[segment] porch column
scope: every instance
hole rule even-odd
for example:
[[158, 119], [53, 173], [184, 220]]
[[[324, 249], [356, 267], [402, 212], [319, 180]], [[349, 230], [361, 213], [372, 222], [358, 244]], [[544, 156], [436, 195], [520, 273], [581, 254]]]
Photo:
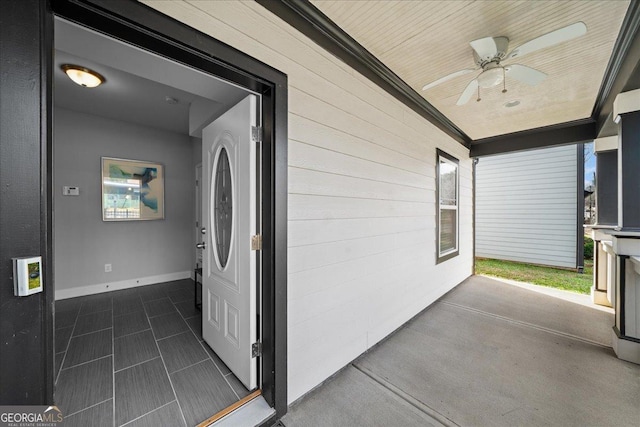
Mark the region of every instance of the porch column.
[[613, 329], [613, 347], [616, 354], [621, 359], [640, 364], [640, 89], [619, 94], [614, 103], [614, 117], [618, 127], [618, 228], [613, 233], [613, 249], [617, 258], [615, 317], [615, 325]]
[[594, 277], [591, 293], [592, 303], [612, 307], [614, 303], [614, 287], [610, 285], [616, 282], [610, 278], [615, 278], [615, 256], [612, 255], [611, 236], [609, 232], [617, 227], [618, 215], [618, 159], [617, 155], [618, 141], [618, 135], [594, 139], [594, 152], [596, 156], [596, 222], [592, 228], [591, 236], [594, 241], [594, 267], [593, 271]]

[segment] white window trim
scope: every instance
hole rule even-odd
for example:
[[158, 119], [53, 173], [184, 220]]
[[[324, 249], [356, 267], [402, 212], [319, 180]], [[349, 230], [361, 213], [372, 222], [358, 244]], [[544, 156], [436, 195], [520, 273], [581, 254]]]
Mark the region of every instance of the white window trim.
[[[437, 189], [436, 193], [437, 203], [437, 225], [436, 246], [437, 252], [436, 254], [437, 264], [458, 255], [459, 251], [459, 228], [460, 224], [459, 217], [459, 194], [460, 180], [459, 161], [454, 157], [440, 150], [437, 150]], [[441, 161], [449, 164], [455, 168], [456, 174], [455, 205], [441, 205], [440, 200], [441, 176], [440, 171]], [[442, 243], [440, 238], [442, 215], [439, 213], [443, 210], [452, 210], [456, 211], [455, 220], [456, 225], [455, 230], [455, 247], [447, 250], [443, 252], [441, 248]]]

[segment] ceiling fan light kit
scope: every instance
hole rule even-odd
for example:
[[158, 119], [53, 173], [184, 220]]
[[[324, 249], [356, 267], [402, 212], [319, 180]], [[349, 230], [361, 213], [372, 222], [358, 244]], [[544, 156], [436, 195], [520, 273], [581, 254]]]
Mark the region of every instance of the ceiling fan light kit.
[[586, 34], [587, 28], [583, 22], [577, 22], [570, 25], [551, 32], [531, 40], [517, 47], [509, 53], [509, 39], [505, 37], [486, 37], [469, 42], [473, 50], [473, 55], [477, 68], [461, 70], [442, 77], [424, 86], [422, 90], [427, 90], [449, 80], [475, 71], [482, 70], [480, 74], [468, 84], [455, 104], [459, 106], [466, 104], [477, 90], [477, 101], [481, 101], [480, 88], [487, 89], [503, 84], [502, 94], [507, 92], [506, 81], [507, 76], [523, 83], [534, 86], [542, 82], [548, 76], [542, 72], [521, 64], [503, 66], [501, 62], [517, 57], [521, 57], [525, 55], [572, 39]]
[[504, 73], [505, 75], [504, 68], [500, 66], [494, 66], [496, 67], [487, 69], [480, 74], [477, 78], [479, 87], [484, 89], [493, 87], [498, 85], [503, 82], [505, 78]]

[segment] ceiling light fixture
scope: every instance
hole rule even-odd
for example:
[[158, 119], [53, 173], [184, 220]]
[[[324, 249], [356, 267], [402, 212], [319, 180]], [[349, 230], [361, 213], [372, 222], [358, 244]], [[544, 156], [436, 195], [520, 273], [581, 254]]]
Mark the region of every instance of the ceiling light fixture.
[[487, 68], [476, 78], [478, 95], [476, 101], [481, 102], [480, 91], [481, 88], [490, 88], [498, 85], [501, 83], [503, 84], [503, 88], [502, 93], [507, 93], [506, 84], [506, 73], [507, 69], [499, 64], [499, 61], [495, 61], [488, 65], [487, 64]]
[[72, 81], [81, 86], [91, 88], [95, 88], [101, 84], [106, 80], [103, 76], [96, 72], [85, 67], [80, 66], [71, 64], [64, 64], [60, 67]]
[[477, 78], [479, 87], [482, 88], [490, 88], [498, 85], [504, 81], [504, 67], [498, 66], [494, 68], [488, 69], [480, 74]]
[[504, 105], [504, 107], [509, 108], [517, 106], [521, 103], [520, 102], [519, 100], [513, 100], [506, 102]]

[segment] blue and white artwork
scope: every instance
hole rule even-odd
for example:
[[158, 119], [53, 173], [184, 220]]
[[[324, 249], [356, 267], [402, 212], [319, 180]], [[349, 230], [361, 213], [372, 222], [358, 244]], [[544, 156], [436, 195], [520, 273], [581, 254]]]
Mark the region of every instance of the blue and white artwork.
[[161, 164], [139, 161], [102, 157], [102, 200], [103, 220], [108, 221], [164, 219], [164, 181], [163, 168]]

